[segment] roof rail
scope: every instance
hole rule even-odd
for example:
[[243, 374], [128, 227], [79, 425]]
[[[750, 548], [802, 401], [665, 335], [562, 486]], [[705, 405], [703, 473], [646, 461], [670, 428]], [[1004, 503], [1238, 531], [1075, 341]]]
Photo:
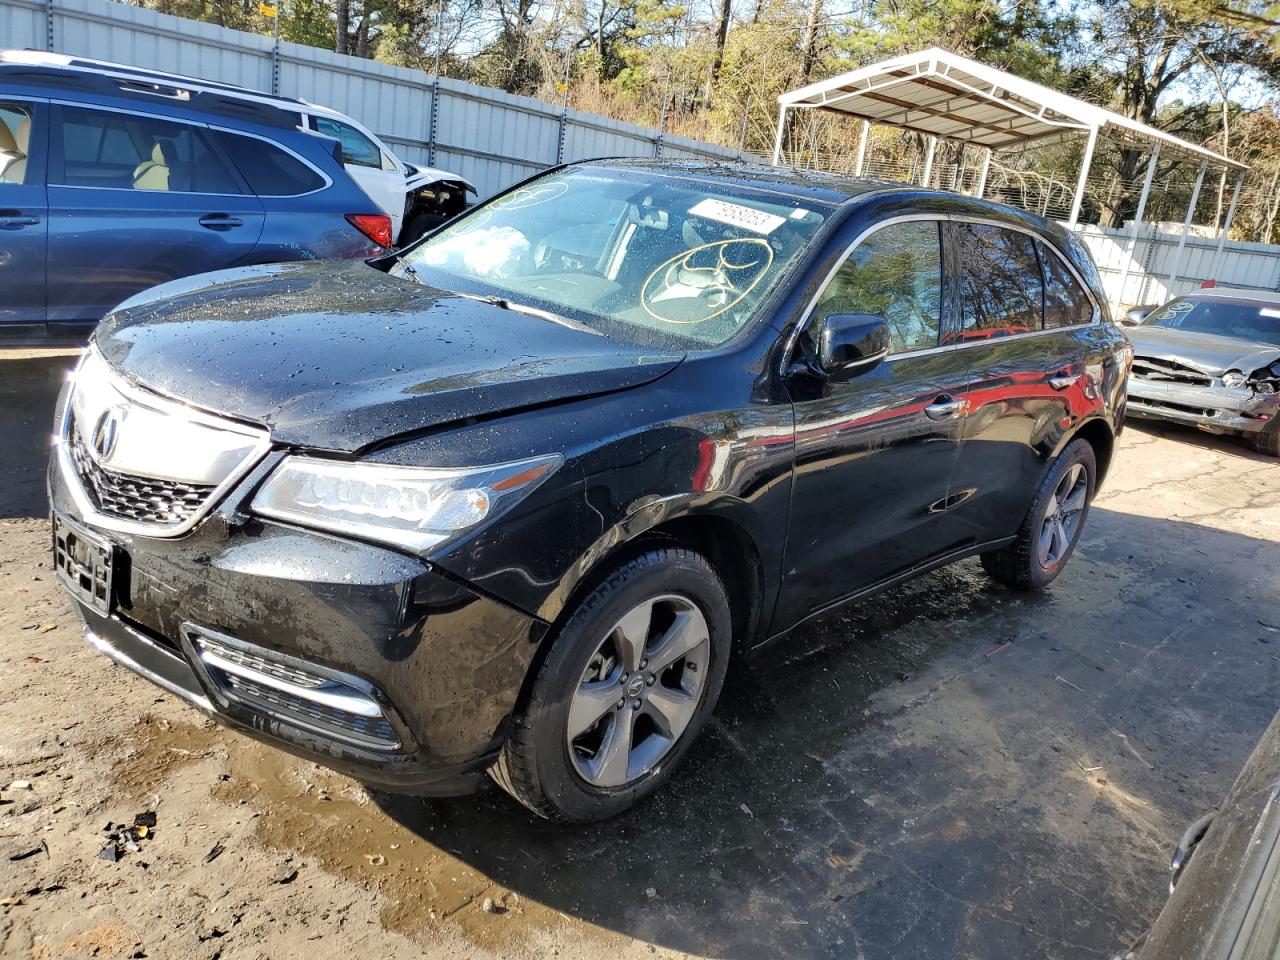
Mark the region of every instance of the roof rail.
[[234, 87], [189, 80], [181, 77], [139, 70], [108, 71], [74, 64], [75, 58], [41, 55], [55, 59], [42, 60], [21, 51], [22, 56], [13, 58], [11, 50], [0, 53], [0, 77], [64, 89], [75, 89], [107, 95], [165, 102], [274, 127], [288, 128], [297, 126], [301, 102], [255, 94]]

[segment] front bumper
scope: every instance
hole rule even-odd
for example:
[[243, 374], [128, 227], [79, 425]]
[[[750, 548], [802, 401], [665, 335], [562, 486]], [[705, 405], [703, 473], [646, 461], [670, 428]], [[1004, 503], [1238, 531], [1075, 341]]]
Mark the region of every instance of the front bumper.
[[[52, 509], [110, 543], [114, 556], [110, 614], [105, 615], [75, 591], [67, 591], [90, 643], [103, 653], [228, 726], [382, 788], [426, 795], [455, 794], [473, 788], [500, 748], [508, 719], [546, 624], [435, 571], [422, 561], [379, 547], [243, 516], [234, 509], [248, 491], [234, 491], [186, 537], [161, 539], [101, 530], [81, 515], [55, 460], [48, 475]], [[245, 699], [219, 680], [192, 643], [193, 629], [238, 644], [249, 658], [303, 666], [311, 673], [343, 677], [375, 696], [394, 734], [382, 747], [332, 734], [276, 697]]]
[[1247, 387], [1235, 389], [1218, 386], [1197, 386], [1145, 381], [1131, 376], [1128, 383], [1127, 415], [1138, 417], [1165, 420], [1189, 424], [1214, 433], [1256, 433], [1274, 427], [1280, 415], [1280, 394], [1260, 394]]

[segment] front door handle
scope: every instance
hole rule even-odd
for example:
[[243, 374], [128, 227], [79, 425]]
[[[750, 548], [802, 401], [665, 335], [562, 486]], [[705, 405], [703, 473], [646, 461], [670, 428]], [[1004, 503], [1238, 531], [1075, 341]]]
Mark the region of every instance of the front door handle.
[[223, 230], [243, 226], [243, 220], [239, 218], [230, 216], [225, 214], [211, 214], [200, 218], [199, 222], [202, 227], [214, 230]]
[[0, 214], [0, 227], [19, 227], [36, 225], [40, 223], [40, 217], [5, 212]]
[[1062, 371], [1049, 377], [1048, 382], [1053, 389], [1059, 391], [1067, 389], [1077, 383], [1081, 379], [1081, 375], [1077, 373], [1073, 374], [1068, 371]]
[[932, 420], [939, 421], [951, 419], [964, 413], [967, 407], [967, 401], [960, 398], [954, 398], [946, 394], [942, 394], [934, 402], [924, 408], [925, 415]]

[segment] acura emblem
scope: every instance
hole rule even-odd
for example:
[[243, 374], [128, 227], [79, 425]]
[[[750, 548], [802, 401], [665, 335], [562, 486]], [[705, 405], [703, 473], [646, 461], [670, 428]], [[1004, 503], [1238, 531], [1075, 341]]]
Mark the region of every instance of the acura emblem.
[[92, 449], [100, 461], [108, 461], [115, 450], [118, 440], [119, 428], [125, 417], [125, 407], [115, 406], [108, 409], [101, 414], [94, 428], [91, 439]]

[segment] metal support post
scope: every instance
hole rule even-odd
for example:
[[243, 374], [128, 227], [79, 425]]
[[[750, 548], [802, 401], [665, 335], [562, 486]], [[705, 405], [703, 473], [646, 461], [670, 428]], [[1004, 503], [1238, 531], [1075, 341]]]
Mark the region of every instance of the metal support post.
[[1169, 275], [1167, 285], [1167, 296], [1173, 296], [1173, 286], [1182, 268], [1182, 263], [1186, 242], [1198, 202], [1208, 164], [1207, 159], [1200, 164], [1188, 207], [1179, 241], [1172, 260], [1172, 268]]
[[778, 120], [772, 157], [772, 165], [776, 166], [780, 164], [782, 155], [783, 141], [786, 119], [787, 106], [780, 104]]
[[1073, 227], [1077, 225], [1081, 211], [1088, 177], [1091, 167], [1098, 137], [1098, 129], [1095, 125], [1090, 131], [1082, 163], [1068, 224]]
[[937, 136], [930, 136], [926, 150], [922, 175], [921, 180], [921, 186], [928, 187], [930, 181], [935, 153], [938, 140]]
[[984, 154], [979, 176], [975, 195], [979, 198], [984, 197], [991, 163], [993, 154], [992, 148], [988, 147], [984, 149]]
[[870, 127], [870, 121], [863, 119], [861, 125], [861, 131], [857, 153], [855, 166], [854, 175], [859, 177], [863, 175], [868, 144]]
[[1116, 298], [1117, 302], [1124, 303], [1124, 293], [1132, 262], [1137, 249], [1140, 228], [1143, 220], [1160, 154], [1160, 144], [1156, 143], [1151, 154], [1144, 179], [1136, 212], [1131, 225], [1131, 239], [1127, 255], [1123, 261], [1121, 276]]

